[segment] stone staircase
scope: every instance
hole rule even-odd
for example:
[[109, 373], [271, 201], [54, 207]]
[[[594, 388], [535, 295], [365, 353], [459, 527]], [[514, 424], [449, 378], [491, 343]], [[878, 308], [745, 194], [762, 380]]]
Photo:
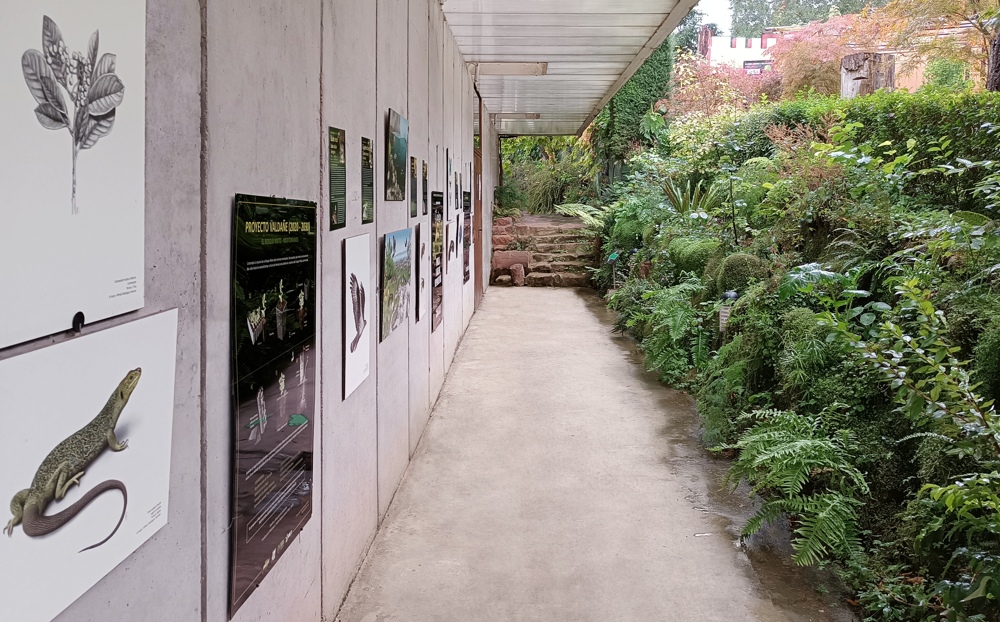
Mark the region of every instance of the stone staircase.
[[491, 282], [500, 286], [571, 287], [585, 287], [590, 285], [590, 272], [588, 268], [594, 265], [594, 247], [593, 240], [579, 220], [561, 216], [544, 216], [526, 215], [515, 222], [510, 218], [499, 218], [494, 221], [493, 232], [493, 256]]

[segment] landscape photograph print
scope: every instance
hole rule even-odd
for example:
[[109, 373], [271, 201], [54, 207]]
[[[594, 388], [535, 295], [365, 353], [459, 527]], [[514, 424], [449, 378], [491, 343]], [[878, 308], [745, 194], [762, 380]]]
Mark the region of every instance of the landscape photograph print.
[[391, 108], [388, 117], [388, 126], [386, 136], [385, 191], [385, 201], [403, 201], [407, 198], [405, 194], [406, 184], [408, 145], [408, 121]]
[[410, 304], [410, 284], [412, 276], [412, 232], [409, 228], [392, 233], [386, 234], [384, 242], [382, 276], [382, 294], [381, 339], [384, 340], [408, 319]]

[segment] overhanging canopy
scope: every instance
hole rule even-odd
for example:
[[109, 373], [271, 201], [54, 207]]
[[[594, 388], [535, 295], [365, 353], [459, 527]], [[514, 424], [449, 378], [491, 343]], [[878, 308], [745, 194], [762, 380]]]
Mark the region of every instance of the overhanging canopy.
[[[501, 135], [562, 135], [579, 133], [663, 41], [698, 0], [443, 0], [442, 5], [449, 25], [476, 81], [478, 90], [488, 110], [495, 115], [497, 129]], [[546, 75], [523, 75], [543, 71]]]

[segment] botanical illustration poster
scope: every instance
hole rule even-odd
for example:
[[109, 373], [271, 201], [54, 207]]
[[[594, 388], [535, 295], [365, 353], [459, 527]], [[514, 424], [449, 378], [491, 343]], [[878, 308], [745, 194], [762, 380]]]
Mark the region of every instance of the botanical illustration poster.
[[403, 201], [407, 198], [405, 194], [406, 184], [406, 169], [408, 150], [408, 121], [396, 112], [390, 108], [388, 122], [388, 130], [386, 136], [385, 189], [385, 201]]
[[371, 276], [371, 246], [370, 234], [365, 234], [344, 240], [344, 399], [350, 396], [370, 374], [370, 363], [371, 341], [374, 330], [371, 296], [373, 292]]
[[72, 328], [75, 316], [88, 323], [142, 308], [144, 298], [145, 0], [108, 0], [99, 4], [69, 0], [38, 0], [31, 3], [6, 1], [0, 4], [0, 133], [7, 148], [0, 151], [0, 186], [5, 204], [0, 238], [0, 289], [10, 300], [0, 307], [0, 348]]
[[374, 153], [372, 139], [362, 137], [361, 153], [362, 157], [361, 170], [362, 224], [369, 224], [374, 222]]
[[464, 254], [464, 268], [463, 283], [469, 282], [471, 273], [470, 263], [470, 259], [472, 240], [472, 200], [470, 192], [465, 191], [462, 193], [463, 201], [463, 218], [462, 251]]
[[346, 183], [346, 135], [345, 130], [329, 127], [329, 206], [330, 230], [335, 230], [346, 226], [346, 204], [347, 200]]
[[432, 331], [436, 330], [441, 324], [443, 319], [443, 285], [445, 253], [444, 208], [444, 192], [433, 192], [431, 196], [431, 296]]
[[410, 157], [410, 216], [415, 218], [418, 214], [418, 193], [417, 160], [415, 157]]
[[425, 217], [429, 213], [428, 180], [428, 165], [427, 161], [422, 161], [423, 166], [422, 171], [423, 172], [422, 179], [422, 213]]
[[412, 233], [409, 228], [392, 233], [387, 233], [384, 240], [382, 278], [381, 339], [385, 340], [394, 330], [405, 323], [409, 316], [410, 296], [410, 286], [412, 275]]
[[[0, 389], [6, 414], [0, 445], [0, 503], [4, 509], [13, 504], [19, 511], [1, 520], [8, 535], [0, 535], [3, 562], [0, 566], [4, 620], [23, 622], [49, 622], [130, 555], [167, 523], [176, 358], [177, 310], [172, 310], [0, 362]], [[66, 478], [64, 495], [44, 489], [51, 477]]]
[[234, 614], [267, 575], [311, 516], [316, 393], [315, 310], [317, 208], [315, 203], [236, 194], [234, 226], [232, 314], [233, 424], [233, 476], [230, 616]]

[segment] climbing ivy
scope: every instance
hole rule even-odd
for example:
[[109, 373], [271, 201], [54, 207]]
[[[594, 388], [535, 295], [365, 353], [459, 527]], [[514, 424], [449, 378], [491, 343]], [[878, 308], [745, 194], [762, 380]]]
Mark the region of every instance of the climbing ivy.
[[592, 140], [597, 153], [604, 161], [619, 162], [624, 160], [633, 146], [645, 142], [640, 130], [641, 119], [655, 103], [666, 96], [672, 74], [674, 41], [672, 36], [654, 52], [611, 100], [595, 120]]

